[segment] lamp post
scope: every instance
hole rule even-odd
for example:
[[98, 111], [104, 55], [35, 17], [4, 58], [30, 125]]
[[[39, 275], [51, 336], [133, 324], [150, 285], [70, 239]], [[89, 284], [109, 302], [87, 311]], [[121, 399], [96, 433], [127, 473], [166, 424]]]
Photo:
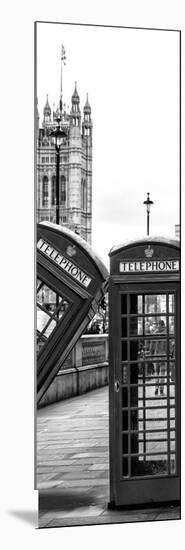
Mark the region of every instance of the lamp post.
[[66, 137], [66, 133], [62, 130], [60, 128], [60, 118], [57, 118], [57, 124], [58, 122], [56, 129], [51, 132], [49, 135], [55, 139], [56, 159], [56, 224], [60, 225], [59, 224], [59, 181], [60, 161], [60, 148], [64, 137]]
[[154, 203], [154, 202], [150, 200], [150, 193], [147, 193], [147, 200], [146, 200], [142, 203], [146, 205], [147, 217], [147, 236], [149, 236], [149, 223], [150, 211], [151, 207]]
[[[57, 125], [56, 129], [51, 132], [49, 135], [55, 139], [56, 160], [56, 223], [58, 226], [60, 222], [59, 209], [60, 205], [59, 204], [59, 182], [60, 162], [60, 148], [64, 137], [66, 137], [66, 133], [60, 129], [60, 117], [58, 117], [57, 120]], [[59, 318], [59, 296], [60, 295], [56, 294], [56, 314], [58, 320]]]

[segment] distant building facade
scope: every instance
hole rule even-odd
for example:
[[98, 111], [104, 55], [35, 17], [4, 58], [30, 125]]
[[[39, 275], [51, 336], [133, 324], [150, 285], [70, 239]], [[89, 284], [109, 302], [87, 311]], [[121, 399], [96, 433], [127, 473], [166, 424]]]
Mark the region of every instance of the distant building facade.
[[60, 107], [52, 112], [47, 96], [46, 103], [43, 112], [43, 118], [42, 125], [39, 124], [39, 114], [37, 109], [37, 222], [47, 220], [55, 223], [56, 219], [56, 161], [55, 138], [51, 137], [51, 132], [60, 126], [60, 129], [65, 131], [66, 135], [62, 142], [60, 149], [59, 190], [59, 223], [77, 233], [90, 244], [92, 236], [92, 128], [91, 109], [87, 95], [86, 103], [83, 109], [83, 117], [81, 116], [80, 105], [80, 100], [77, 89], [76, 82], [71, 101], [71, 108], [70, 112], [66, 112], [65, 106], [62, 106], [62, 101], [60, 101]]

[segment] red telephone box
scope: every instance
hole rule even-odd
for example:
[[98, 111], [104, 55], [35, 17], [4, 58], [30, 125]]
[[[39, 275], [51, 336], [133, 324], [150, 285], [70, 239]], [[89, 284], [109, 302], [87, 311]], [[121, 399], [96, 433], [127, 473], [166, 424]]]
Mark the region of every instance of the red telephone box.
[[109, 286], [110, 366], [110, 506], [125, 506], [149, 503], [179, 501], [180, 497], [180, 246], [178, 241], [150, 237], [146, 239], [134, 242], [110, 250], [110, 282]]
[[38, 224], [37, 230], [37, 354], [37, 394], [39, 402], [64, 362], [75, 344], [96, 312], [99, 304], [107, 289], [108, 283], [108, 271], [87, 243], [77, 235], [69, 230], [54, 224], [46, 222]]

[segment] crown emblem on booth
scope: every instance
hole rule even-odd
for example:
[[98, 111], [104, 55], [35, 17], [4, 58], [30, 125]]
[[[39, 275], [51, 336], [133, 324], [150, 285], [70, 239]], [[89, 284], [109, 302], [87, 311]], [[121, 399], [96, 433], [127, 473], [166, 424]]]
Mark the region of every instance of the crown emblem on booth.
[[68, 256], [72, 257], [73, 256], [76, 254], [76, 247], [74, 246], [70, 246], [70, 244], [67, 248], [66, 252]]
[[153, 250], [149, 244], [148, 246], [144, 251], [145, 255], [147, 258], [151, 258], [153, 256], [154, 250], [154, 248]]

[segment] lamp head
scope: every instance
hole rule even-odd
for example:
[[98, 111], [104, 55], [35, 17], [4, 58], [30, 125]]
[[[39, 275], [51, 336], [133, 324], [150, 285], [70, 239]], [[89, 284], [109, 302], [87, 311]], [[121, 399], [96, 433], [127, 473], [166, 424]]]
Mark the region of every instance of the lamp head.
[[66, 135], [66, 132], [60, 129], [60, 118], [57, 118], [58, 125], [57, 126], [55, 130], [51, 131], [50, 136], [54, 138], [55, 140], [55, 145], [57, 149], [59, 149], [62, 143], [64, 137], [65, 139]]
[[153, 201], [150, 200], [150, 193], [147, 193], [147, 200], [146, 200], [142, 203], [146, 205], [147, 212], [149, 213], [152, 205], [154, 204]]

